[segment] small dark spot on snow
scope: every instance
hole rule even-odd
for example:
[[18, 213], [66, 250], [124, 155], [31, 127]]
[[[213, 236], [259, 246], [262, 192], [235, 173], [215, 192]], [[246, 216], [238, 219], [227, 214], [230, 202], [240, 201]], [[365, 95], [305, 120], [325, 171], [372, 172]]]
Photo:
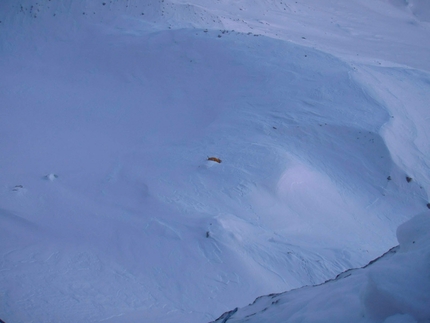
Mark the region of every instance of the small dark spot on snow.
[[389, 181], [392, 179], [391, 176], [388, 176], [387, 179]]
[[307, 39], [304, 37], [302, 37], [302, 39]]
[[430, 210], [430, 203], [427, 203], [426, 207], [427, 206]]
[[415, 244], [415, 241], [414, 241], [411, 243]]
[[408, 183], [412, 181], [412, 178], [408, 176], [406, 176], [406, 180]]
[[304, 55], [304, 57], [307, 57], [307, 55]]
[[223, 162], [222, 161], [220, 158], [214, 157], [208, 157], [207, 160], [209, 161], [213, 161], [219, 163]]
[[272, 128], [276, 130], [277, 129], [274, 125]]
[[103, 6], [107, 4], [105, 3], [104, 1], [102, 4]]

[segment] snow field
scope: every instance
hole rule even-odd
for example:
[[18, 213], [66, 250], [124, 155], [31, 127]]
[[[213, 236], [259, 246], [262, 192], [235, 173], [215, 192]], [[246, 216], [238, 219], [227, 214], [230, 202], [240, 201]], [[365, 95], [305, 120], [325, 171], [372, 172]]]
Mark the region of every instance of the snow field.
[[[197, 3], [143, 1], [66, 1], [60, 2], [24, 1], [21, 6], [11, 2], [3, 2], [1, 11], [0, 142], [0, 210], [1, 232], [0, 317], [8, 322], [75, 322], [126, 322], [142, 320], [202, 322], [212, 320], [224, 311], [250, 303], [257, 296], [320, 283], [349, 268], [362, 266], [396, 244], [394, 233], [398, 225], [426, 208], [429, 184], [427, 154], [428, 143], [427, 110], [429, 77], [426, 56], [429, 47], [422, 40], [428, 33], [425, 23], [408, 24], [410, 15], [382, 3], [369, 9], [369, 2], [354, 1], [351, 8], [305, 2]], [[362, 17], [380, 17], [361, 29], [360, 12]], [[400, 20], [402, 28], [384, 31], [379, 24], [392, 26]], [[335, 14], [340, 25], [328, 28], [329, 16]], [[405, 36], [393, 43], [393, 34], [404, 28]], [[221, 164], [206, 161], [209, 155], [223, 159]], [[376, 40], [367, 36], [377, 30], [383, 34]], [[395, 44], [388, 50], [380, 51], [386, 44]]]
[[242, 309], [230, 312], [219, 318], [216, 322], [262, 322], [266, 323], [283, 321], [294, 322], [325, 322], [334, 320], [338, 321], [369, 322], [426, 322], [430, 316], [428, 290], [430, 286], [430, 281], [428, 276], [430, 244], [429, 243], [430, 213], [426, 212], [418, 215], [400, 226], [397, 231], [397, 238], [400, 245], [392, 249], [381, 257], [364, 268], [349, 270], [341, 274], [334, 279], [313, 287], [305, 287], [280, 294], [274, 294], [258, 298], [254, 303]]

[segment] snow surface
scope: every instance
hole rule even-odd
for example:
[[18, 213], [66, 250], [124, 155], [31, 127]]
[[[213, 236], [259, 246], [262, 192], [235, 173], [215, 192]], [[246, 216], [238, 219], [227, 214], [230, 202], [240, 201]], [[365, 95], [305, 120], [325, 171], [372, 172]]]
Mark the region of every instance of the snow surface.
[[242, 309], [237, 309], [225, 314], [214, 322], [250, 322], [266, 323], [285, 322], [378, 322], [391, 323], [428, 322], [430, 318], [430, 278], [428, 274], [430, 267], [430, 212], [426, 212], [416, 216], [411, 220], [400, 226], [397, 231], [397, 238], [400, 244], [364, 268], [360, 269], [349, 270], [341, 274], [334, 279], [318, 286], [310, 287], [305, 287], [282, 294], [274, 294], [256, 299], [254, 303]]
[[[291, 0], [186, 1], [178, 0], [72, 0], [2, 0], [0, 6], [0, 318], [8, 322], [206, 322], [235, 307], [245, 306], [258, 296], [321, 283], [350, 268], [361, 267], [397, 244], [395, 233], [399, 225], [426, 209], [429, 202], [430, 100], [430, 14], [428, 1], [362, 0], [341, 1]], [[208, 156], [222, 159], [222, 164], [207, 160]]]

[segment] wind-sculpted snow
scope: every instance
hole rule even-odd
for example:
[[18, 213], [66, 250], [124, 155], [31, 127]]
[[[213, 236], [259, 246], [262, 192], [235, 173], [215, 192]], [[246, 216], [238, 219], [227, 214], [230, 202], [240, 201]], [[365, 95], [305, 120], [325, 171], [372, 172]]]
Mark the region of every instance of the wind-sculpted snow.
[[428, 22], [430, 21], [430, 4], [428, 1], [424, 0], [384, 0], [386, 1], [398, 8], [404, 10], [412, 12], [414, 16], [415, 16], [420, 20]]
[[428, 46], [426, 25], [406, 23], [414, 16], [381, 1], [374, 5], [356, 0], [346, 6], [334, 1], [233, 1], [38, 1], [0, 2], [0, 296], [0, 318], [8, 322], [125, 322], [142, 321], [173, 322], [205, 322], [232, 308], [246, 305], [258, 296], [318, 284], [350, 268], [363, 266], [393, 246], [396, 226], [427, 208], [430, 183], [428, 168], [429, 103]]
[[400, 226], [397, 231], [397, 238], [400, 244], [382, 256], [363, 268], [346, 271], [335, 278], [317, 286], [309, 286], [283, 293], [260, 297], [247, 307], [227, 312], [214, 322], [230, 323], [239, 322], [259, 323], [292, 322], [364, 322], [368, 323], [377, 322], [427, 322], [430, 318], [430, 296], [428, 292], [430, 288], [430, 279], [428, 275], [430, 268], [430, 213], [426, 212], [416, 216], [411, 220]]

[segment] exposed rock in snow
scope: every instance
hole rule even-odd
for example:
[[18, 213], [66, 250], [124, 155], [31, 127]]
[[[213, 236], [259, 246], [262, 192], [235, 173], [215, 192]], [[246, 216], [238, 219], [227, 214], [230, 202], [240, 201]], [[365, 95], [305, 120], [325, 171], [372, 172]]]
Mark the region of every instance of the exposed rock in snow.
[[426, 322], [430, 320], [430, 279], [429, 275], [430, 269], [430, 211], [418, 215], [400, 226], [397, 231], [397, 237], [399, 245], [361, 269], [349, 270], [339, 275], [334, 279], [317, 286], [309, 286], [283, 293], [264, 296], [256, 299], [254, 303], [246, 307], [224, 314], [213, 322], [232, 323], [246, 322], [250, 323], [307, 322], [364, 322], [368, 323], [379, 322], [389, 323], [398, 322]]

